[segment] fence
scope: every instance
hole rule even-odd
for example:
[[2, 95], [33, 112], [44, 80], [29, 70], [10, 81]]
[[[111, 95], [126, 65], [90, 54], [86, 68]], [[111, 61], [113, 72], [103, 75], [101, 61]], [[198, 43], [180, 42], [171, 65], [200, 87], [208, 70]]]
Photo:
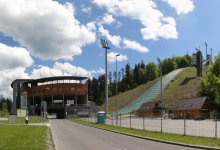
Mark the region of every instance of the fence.
[[[206, 119], [200, 116], [193, 119], [186, 119], [186, 116], [181, 119], [173, 117], [173, 119], [169, 118], [160, 117], [154, 118], [156, 117], [139, 117], [135, 115], [129, 114], [127, 115], [119, 115], [117, 120], [117, 116], [111, 116], [107, 118], [105, 124], [110, 125], [119, 126], [128, 128], [139, 129], [149, 131], [165, 133], [179, 134], [182, 135], [196, 136], [205, 137], [220, 138], [220, 126], [219, 122], [220, 118], [216, 116], [220, 116], [220, 114], [216, 115], [215, 114], [212, 118]], [[97, 119], [96, 115], [94, 115], [87, 118], [82, 118], [83, 120], [95, 123], [97, 123]]]

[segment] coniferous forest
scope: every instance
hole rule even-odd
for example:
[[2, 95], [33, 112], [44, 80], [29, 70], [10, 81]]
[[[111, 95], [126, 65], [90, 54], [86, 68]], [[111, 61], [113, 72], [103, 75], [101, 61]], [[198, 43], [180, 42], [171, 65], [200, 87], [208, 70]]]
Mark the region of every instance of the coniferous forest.
[[[120, 69], [116, 74], [115, 70], [114, 72], [109, 72], [108, 75], [108, 89], [109, 93], [108, 94], [109, 97], [114, 96], [116, 93], [115, 82], [116, 84], [116, 76], [118, 80], [118, 93], [121, 93], [134, 88], [142, 84], [144, 84], [157, 78], [160, 74], [158, 64], [154, 63], [155, 62], [150, 62], [146, 65], [143, 60], [141, 62], [137, 64], [132, 68], [129, 64], [129, 63], [125, 65], [125, 67]], [[88, 80], [89, 101], [93, 101], [94, 102], [98, 105], [102, 105], [104, 101], [105, 97], [105, 76], [104, 74], [97, 77], [98, 78], [93, 77], [93, 78]], [[164, 59], [161, 63], [162, 65], [162, 74], [164, 75], [178, 68], [182, 68], [192, 66], [191, 56], [187, 55], [183, 56], [176, 57], [174, 56], [171, 58]]]

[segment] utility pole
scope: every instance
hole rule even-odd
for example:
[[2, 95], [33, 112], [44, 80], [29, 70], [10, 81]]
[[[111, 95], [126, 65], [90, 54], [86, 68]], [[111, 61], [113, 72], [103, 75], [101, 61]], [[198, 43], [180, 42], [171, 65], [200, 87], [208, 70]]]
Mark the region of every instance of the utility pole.
[[207, 67], [208, 69], [207, 62], [207, 48], [208, 44], [205, 42], [206, 50], [206, 77], [207, 75]]
[[105, 39], [101, 39], [101, 42], [102, 48], [106, 49], [105, 50], [105, 114], [107, 117], [108, 113], [108, 72], [107, 57], [107, 50], [110, 49], [110, 48], [107, 41]]
[[117, 57], [121, 55], [119, 54], [117, 54], [116, 57], [116, 125], [118, 125], [118, 78], [117, 65]]
[[211, 52], [211, 61], [210, 61], [212, 65], [212, 48], [210, 48]]

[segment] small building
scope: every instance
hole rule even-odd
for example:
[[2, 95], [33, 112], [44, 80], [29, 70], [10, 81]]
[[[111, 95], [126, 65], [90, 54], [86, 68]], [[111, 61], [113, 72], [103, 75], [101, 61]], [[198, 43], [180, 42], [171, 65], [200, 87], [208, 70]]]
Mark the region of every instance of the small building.
[[206, 97], [198, 97], [200, 98], [196, 98], [184, 99], [174, 100], [170, 107], [169, 108], [175, 117], [180, 118], [180, 119], [185, 117], [184, 116], [185, 114], [187, 119], [192, 119], [196, 117], [197, 116], [202, 116], [206, 118], [209, 118], [210, 116], [209, 105]]
[[168, 110], [170, 116], [175, 117], [173, 118], [180, 119], [185, 117], [188, 119], [192, 119], [196, 117], [197, 116], [201, 116], [207, 118], [211, 117], [210, 116], [209, 105], [206, 97], [198, 97], [200, 98], [181, 99], [176, 100], [172, 100], [169, 105], [166, 108], [162, 106], [160, 102], [155, 102], [155, 101], [143, 103], [139, 109], [137, 111], [137, 115], [141, 117], [145, 116], [146, 117], [157, 117], [161, 116], [162, 110]]
[[161, 115], [161, 110], [164, 108], [160, 106], [160, 102], [154, 101], [151, 102], [147, 102], [142, 104], [141, 106], [137, 111], [137, 115], [141, 117], [160, 117]]

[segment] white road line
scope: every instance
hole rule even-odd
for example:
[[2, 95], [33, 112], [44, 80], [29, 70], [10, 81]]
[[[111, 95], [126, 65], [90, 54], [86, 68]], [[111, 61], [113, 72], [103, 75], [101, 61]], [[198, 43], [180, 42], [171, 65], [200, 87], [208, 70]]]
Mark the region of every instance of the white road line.
[[103, 141], [106, 143], [118, 150], [129, 150], [125, 147], [119, 146], [120, 145], [115, 145], [115, 144], [108, 141]]

